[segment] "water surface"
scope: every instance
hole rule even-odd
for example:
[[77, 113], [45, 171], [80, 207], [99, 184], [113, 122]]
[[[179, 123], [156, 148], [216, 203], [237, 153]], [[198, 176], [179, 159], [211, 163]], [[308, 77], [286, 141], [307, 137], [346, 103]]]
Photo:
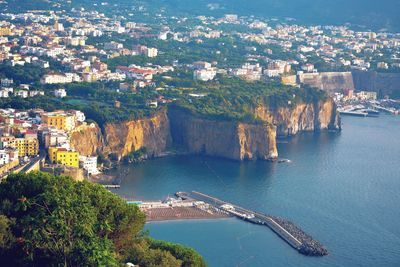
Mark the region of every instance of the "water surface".
[[187, 191], [196, 190], [251, 209], [290, 219], [326, 246], [331, 255], [321, 258], [314, 258], [303, 256], [290, 247], [266, 227], [254, 225], [234, 219], [166, 222], [152, 223], [146, 225], [153, 237], [192, 246], [203, 255], [209, 266], [400, 266], [400, 169], [400, 117], [384, 116], [377, 118], [363, 118], [343, 117], [343, 131], [339, 133], [303, 134], [279, 145], [280, 156], [290, 159], [293, 163], [246, 162], [242, 163], [228, 160], [203, 157], [178, 156], [151, 160], [139, 165], [122, 166], [114, 172], [123, 175], [121, 187], [116, 193], [132, 198], [158, 200], [177, 191]]

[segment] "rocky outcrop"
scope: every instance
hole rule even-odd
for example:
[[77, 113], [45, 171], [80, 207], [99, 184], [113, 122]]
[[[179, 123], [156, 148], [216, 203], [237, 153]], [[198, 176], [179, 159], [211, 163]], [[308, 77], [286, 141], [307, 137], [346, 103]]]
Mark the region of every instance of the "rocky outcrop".
[[161, 112], [150, 118], [117, 123], [106, 124], [104, 131], [104, 141], [106, 145], [102, 152], [105, 154], [112, 155], [119, 160], [130, 153], [144, 147], [147, 151], [147, 154], [151, 157], [155, 157], [159, 156], [164, 152], [171, 141], [169, 121], [166, 112]]
[[93, 156], [101, 153], [104, 147], [103, 138], [100, 128], [96, 124], [92, 123], [88, 125], [86, 124], [80, 126], [71, 133], [70, 137], [70, 141], [71, 147], [78, 151], [82, 155], [89, 156]]
[[340, 130], [340, 117], [336, 105], [333, 100], [329, 98], [325, 101], [320, 101], [317, 103], [311, 103], [307, 104], [301, 103], [292, 108], [287, 107], [283, 107], [272, 110], [268, 109], [268, 107], [260, 106], [254, 111], [257, 117], [271, 124], [276, 125], [277, 129], [277, 136], [284, 137], [297, 134], [298, 132], [305, 131], [336, 130]]
[[71, 134], [71, 146], [77, 150], [81, 155], [93, 155], [100, 154], [107, 158], [111, 158], [115, 160], [121, 160], [124, 156], [145, 146], [148, 156], [153, 157], [159, 156], [164, 152], [171, 141], [169, 123], [166, 112], [161, 112], [150, 118], [114, 123], [109, 123], [104, 126], [103, 134], [98, 126], [87, 126], [79, 128]]
[[268, 159], [277, 157], [276, 140], [276, 129], [273, 125], [265, 124], [249, 124], [232, 121], [219, 121], [206, 119], [197, 117], [181, 110], [171, 109], [169, 113], [173, 143], [180, 148], [191, 154], [202, 154], [212, 156], [216, 156], [238, 160], [251, 159]]
[[150, 118], [116, 123], [111, 123], [104, 125], [103, 134], [97, 126], [88, 126], [74, 132], [71, 137], [71, 145], [82, 154], [89, 155], [100, 154], [115, 160], [120, 160], [130, 153], [144, 147], [150, 157], [158, 157], [172, 147], [191, 154], [200, 154], [227, 158], [237, 160], [273, 159], [277, 157], [276, 137], [292, 135], [302, 131], [336, 130], [340, 129], [340, 118], [332, 99], [311, 104], [299, 104], [294, 107], [284, 107], [272, 110], [262, 105], [253, 111], [259, 120], [259, 123], [246, 123], [235, 121], [227, 121], [203, 118], [178, 107], [170, 107], [168, 111], [163, 111]]

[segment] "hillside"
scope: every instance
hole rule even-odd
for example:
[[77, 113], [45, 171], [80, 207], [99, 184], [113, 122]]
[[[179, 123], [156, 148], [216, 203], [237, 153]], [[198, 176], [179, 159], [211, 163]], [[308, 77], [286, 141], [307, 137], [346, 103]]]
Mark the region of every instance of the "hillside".
[[132, 9], [132, 7], [144, 6], [151, 12], [155, 12], [165, 8], [168, 13], [175, 15], [180, 15], [185, 13], [189, 15], [207, 15], [220, 16], [227, 13], [235, 13], [241, 15], [253, 15], [261, 17], [293, 18], [304, 24], [310, 24], [335, 25], [349, 23], [353, 25], [375, 30], [385, 29], [391, 31], [396, 31], [400, 30], [400, 20], [398, 16], [398, 10], [400, 10], [400, 2], [396, 0], [384, 0], [380, 1], [368, 0], [337, 0], [333, 1], [319, 0], [312, 1], [304, 0], [255, 0], [250, 2], [235, 0], [149, 0], [137, 0], [133, 1], [125, 0], [118, 0], [102, 1], [110, 4], [102, 6], [98, 3], [101, 1], [92, 0], [86, 1], [78, 0], [74, 0], [70, 3], [58, 0], [36, 0], [32, 1], [14, 0], [5, 1], [7, 9], [15, 11], [38, 9], [48, 9], [49, 5], [59, 9], [77, 7], [83, 7], [87, 8], [94, 7], [98, 10], [104, 12], [109, 12], [112, 5], [118, 5], [118, 9], [113, 10], [112, 12], [120, 13]]

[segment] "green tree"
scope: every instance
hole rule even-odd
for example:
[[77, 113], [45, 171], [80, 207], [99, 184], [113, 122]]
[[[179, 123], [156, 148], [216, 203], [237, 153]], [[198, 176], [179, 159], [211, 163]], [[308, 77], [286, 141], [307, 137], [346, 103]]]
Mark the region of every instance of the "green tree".
[[74, 182], [71, 177], [58, 176], [37, 172], [28, 174], [12, 174], [0, 186], [0, 265], [5, 266], [119, 266], [123, 263], [130, 261], [141, 266], [164, 266], [168, 267], [191, 266], [205, 266], [194, 264], [204, 260], [194, 250], [178, 245], [160, 242], [150, 239], [142, 233], [145, 220], [145, 216], [136, 205], [129, 205], [122, 199], [99, 185], [86, 182]]
[[125, 242], [131, 242], [142, 228], [144, 223], [144, 215], [138, 210], [137, 206], [128, 206], [123, 200], [97, 185], [86, 182], [74, 182], [71, 178], [62, 176], [58, 177], [41, 173], [35, 173], [26, 175], [20, 174], [10, 176], [0, 188], [1, 212], [9, 218], [14, 219], [15, 223], [11, 225], [11, 231], [16, 236], [17, 242], [7, 253], [20, 264], [47, 265], [82, 266], [116, 266], [118, 262], [116, 246], [120, 246], [122, 237]]

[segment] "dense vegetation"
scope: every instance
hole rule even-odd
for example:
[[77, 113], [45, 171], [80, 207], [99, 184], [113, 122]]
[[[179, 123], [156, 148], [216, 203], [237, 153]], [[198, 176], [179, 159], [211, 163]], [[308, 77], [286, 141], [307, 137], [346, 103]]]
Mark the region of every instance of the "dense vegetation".
[[125, 201], [98, 185], [87, 182], [75, 182], [71, 178], [62, 176], [58, 177], [42, 173], [10, 175], [5, 182], [0, 185], [0, 262], [2, 266], [119, 266], [123, 263], [130, 262], [144, 266], [205, 266], [203, 259], [192, 249], [162, 241], [153, 240], [142, 233], [145, 217], [136, 205], [128, 205]]
[[[260, 106], [268, 107], [271, 110], [281, 107], [287, 107], [291, 108], [300, 103], [315, 103], [320, 100], [324, 100], [327, 96], [325, 92], [311, 88], [306, 87], [302, 88], [297, 88], [289, 86], [285, 86], [277, 82], [264, 82], [260, 81], [254, 82], [247, 82], [237, 78], [226, 78], [221, 76], [213, 82], [195, 84], [195, 89], [189, 91], [200, 96], [192, 96], [188, 94], [184, 97], [179, 98], [177, 102], [173, 103], [173, 107], [183, 108], [189, 111], [193, 114], [209, 118], [227, 120], [235, 120], [253, 123], [261, 122], [255, 115], [255, 109]], [[180, 84], [188, 85], [186, 80], [182, 78], [176, 86]]]
[[[66, 89], [68, 96], [62, 99], [55, 98], [53, 94], [53, 88], [57, 88], [62, 86], [57, 87], [51, 86], [45, 89], [45, 95], [28, 98], [13, 97], [7, 98], [0, 98], [0, 106], [3, 108], [28, 109], [35, 108], [41, 108], [47, 111], [53, 111], [59, 109], [76, 109], [81, 110], [85, 113], [87, 118], [95, 121], [102, 126], [108, 122], [122, 121], [132, 119], [136, 119], [150, 116], [155, 113], [158, 109], [151, 108], [146, 105], [147, 100], [156, 97], [156, 93], [150, 89], [144, 89], [139, 92], [134, 94], [126, 92], [117, 93], [114, 88], [118, 88], [116, 85], [99, 83], [71, 83], [63, 86]], [[115, 106], [116, 101], [120, 101], [120, 108]]]
[[[319, 0], [312, 1], [306, 0], [254, 0], [250, 2], [237, 0], [215, 0], [211, 2], [219, 8], [211, 9], [207, 6], [211, 1], [205, 0], [150, 0], [147, 5], [157, 7], [162, 6], [175, 15], [180, 13], [184, 13], [194, 15], [205, 15], [219, 16], [229, 13], [235, 13], [240, 15], [268, 17], [293, 18], [304, 24], [324, 24], [335, 25], [348, 23], [378, 30], [384, 28], [394, 31], [400, 30], [400, 21], [396, 12], [400, 7], [399, 1], [395, 0], [384, 0], [380, 1], [370, 0], [337, 0], [333, 1]], [[119, 0], [113, 1], [120, 3], [125, 1]]]
[[25, 64], [25, 66], [15, 65], [17, 66], [9, 66], [5, 64], [0, 64], [0, 78], [6, 78], [13, 79], [16, 84], [23, 84], [38, 83], [43, 75], [46, 73], [46, 70], [38, 67], [31, 64]]
[[[193, 80], [191, 71], [179, 71], [170, 74], [168, 79], [158, 75], [155, 80], [164, 90], [156, 91], [152, 88], [143, 88], [134, 93], [128, 92], [115, 92], [116, 84], [90, 83], [74, 83], [65, 85], [69, 97], [59, 99], [52, 96], [52, 89], [47, 88], [46, 95], [23, 99], [18, 97], [0, 98], [0, 104], [1, 108], [14, 108], [19, 109], [42, 108], [48, 111], [59, 109], [76, 109], [84, 111], [88, 119], [96, 121], [101, 126], [111, 122], [117, 122], [148, 117], [165, 108], [162, 104], [157, 108], [151, 108], [147, 105], [147, 101], [162, 96], [173, 101], [172, 106], [183, 108], [197, 115], [213, 119], [245, 121], [253, 123], [259, 121], [254, 114], [254, 110], [261, 105], [266, 106], [271, 109], [275, 109], [279, 107], [293, 107], [298, 103], [314, 103], [327, 97], [325, 92], [310, 88], [297, 88], [283, 85], [278, 82], [249, 82], [236, 78], [231, 78], [219, 75], [213, 82], [202, 82]], [[116, 101], [120, 102], [120, 107], [115, 106]]]
[[[144, 56], [124, 56], [110, 59], [106, 62], [112, 70], [119, 65], [127, 66], [131, 64], [144, 65], [148, 63], [152, 63], [158, 65], [171, 65], [177, 61], [181, 64], [190, 64], [196, 61], [206, 60], [210, 62], [217, 61], [220, 67], [238, 67], [246, 62], [246, 55], [249, 53], [245, 51], [245, 45], [254, 45], [253, 43], [245, 42], [233, 38], [223, 37], [218, 39], [209, 39], [203, 40], [200, 44], [193, 41], [186, 43], [179, 42], [173, 40], [163, 41], [147, 38], [142, 38], [139, 40], [125, 38], [121, 40], [125, 47], [130, 48], [135, 44], [139, 44], [146, 45], [150, 47], [155, 47], [161, 51], [159, 55], [155, 58], [148, 58]], [[99, 38], [93, 38], [92, 43], [99, 43]], [[114, 35], [113, 37], [108, 37], [109, 40], [115, 39]], [[168, 53], [161, 53], [164, 51], [168, 51]]]

